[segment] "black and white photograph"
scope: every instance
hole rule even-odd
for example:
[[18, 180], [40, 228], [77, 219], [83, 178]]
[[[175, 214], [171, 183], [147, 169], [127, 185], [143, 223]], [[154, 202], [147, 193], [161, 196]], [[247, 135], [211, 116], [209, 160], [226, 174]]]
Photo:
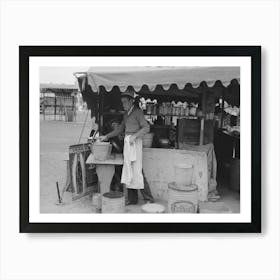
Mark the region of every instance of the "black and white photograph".
[[280, 0], [148, 0], [110, 0], [102, 1], [90, 0], [29, 1], [1, 0], [0, 5], [0, 278], [4, 280], [133, 280], [246, 280], [279, 280], [280, 240], [280, 144], [280, 79]]
[[40, 213], [233, 213], [240, 213], [240, 67], [160, 67], [162, 66], [120, 67], [90, 67], [83, 72], [78, 68], [40, 67]]
[[[260, 152], [257, 144], [258, 136], [258, 126], [251, 127], [251, 103], [255, 102], [254, 116], [258, 117], [259, 88], [258, 84], [260, 47], [173, 47], [82, 47], [78, 48], [64, 47], [36, 47], [20, 46], [22, 67], [29, 67], [30, 135], [29, 139], [31, 147], [30, 168], [33, 172], [30, 178], [29, 197], [29, 222], [84, 223], [120, 223], [148, 223], [148, 228], [142, 227], [143, 232], [155, 223], [162, 223], [168, 230], [168, 223], [177, 223], [181, 226], [196, 223], [190, 230], [195, 231], [198, 224], [202, 224], [206, 230], [238, 231], [247, 225], [253, 226], [250, 230], [260, 230], [258, 182], [254, 182], [254, 188], [250, 187], [253, 183], [248, 175], [257, 171], [251, 167], [251, 154], [257, 161]], [[32, 52], [41, 52], [42, 56], [32, 56]], [[28, 65], [23, 61], [30, 52]], [[67, 56], [67, 51], [73, 52], [79, 55]], [[204, 56], [196, 56], [197, 51], [204, 52]], [[87, 56], [82, 53], [86, 50], [93, 55]], [[222, 228], [222, 223], [228, 223], [228, 228]], [[49, 52], [57, 56], [43, 56]], [[256, 94], [251, 96], [251, 86]], [[257, 136], [252, 138], [253, 128]], [[26, 194], [22, 183], [22, 195]], [[212, 229], [206, 228], [210, 222]], [[27, 113], [25, 107], [21, 113]], [[19, 77], [24, 84], [24, 77]], [[34, 184], [39, 181], [39, 188]]]

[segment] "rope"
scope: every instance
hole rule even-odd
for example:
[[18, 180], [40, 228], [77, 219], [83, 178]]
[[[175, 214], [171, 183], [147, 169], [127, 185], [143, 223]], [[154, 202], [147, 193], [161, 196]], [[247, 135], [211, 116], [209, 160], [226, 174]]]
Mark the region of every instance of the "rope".
[[87, 122], [88, 115], [89, 113], [89, 108], [87, 111], [86, 117], [84, 121], [82, 129], [78, 142], [78, 144], [80, 144], [81, 138], [83, 134], [86, 122]]

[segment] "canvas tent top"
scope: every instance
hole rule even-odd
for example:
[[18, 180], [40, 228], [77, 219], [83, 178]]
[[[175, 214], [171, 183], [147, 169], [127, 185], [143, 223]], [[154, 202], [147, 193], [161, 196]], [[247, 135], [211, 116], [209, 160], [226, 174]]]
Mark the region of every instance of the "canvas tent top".
[[46, 83], [42, 83], [40, 84], [40, 88], [41, 90], [50, 89], [58, 89], [71, 90], [75, 91], [73, 90], [78, 90], [78, 86], [74, 84], [60, 84]]
[[[232, 80], [240, 81], [240, 67], [159, 67], [151, 67], [148, 66], [144, 67], [90, 67], [87, 72], [79, 73], [74, 73], [76, 77], [87, 77], [87, 83], [91, 86], [92, 91], [97, 92], [100, 86], [104, 86], [107, 91], [111, 91], [114, 86], [118, 86], [121, 92], [126, 90], [128, 86], [132, 86], [138, 93], [145, 84], [148, 87], [150, 91], [153, 91], [157, 85], [161, 85], [166, 90], [168, 90], [172, 84], [176, 84], [179, 89], [183, 89], [187, 84], [194, 88], [199, 87], [202, 82], [206, 82], [208, 87], [213, 87], [217, 81], [220, 81], [223, 86], [225, 87], [229, 86]], [[84, 83], [80, 84], [83, 88]], [[84, 91], [82, 87], [80, 91]]]

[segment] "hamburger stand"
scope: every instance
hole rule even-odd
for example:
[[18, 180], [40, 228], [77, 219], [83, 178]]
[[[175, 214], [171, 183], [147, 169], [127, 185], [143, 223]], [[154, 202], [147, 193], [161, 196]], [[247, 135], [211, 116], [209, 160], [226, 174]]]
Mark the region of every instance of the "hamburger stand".
[[[175, 181], [180, 179], [180, 167], [188, 165], [192, 170], [190, 185], [197, 186], [198, 201], [207, 202], [210, 192], [216, 192], [216, 179], [217, 165], [214, 148], [214, 129], [222, 129], [224, 100], [229, 96], [239, 95], [239, 67], [92, 67], [86, 72], [74, 73], [84, 100], [87, 104], [98, 125], [100, 135], [105, 123], [113, 119], [121, 120], [124, 112], [120, 100], [120, 94], [128, 89], [133, 89], [139, 96], [141, 101], [140, 105], [150, 125], [150, 132], [154, 135], [149, 147], [143, 147], [143, 171], [148, 182], [155, 200], [168, 201], [170, 192]], [[109, 158], [102, 162], [95, 159], [89, 151], [85, 160], [87, 166], [95, 166], [100, 186], [101, 195], [109, 190], [112, 178], [114, 173], [115, 165], [121, 165], [123, 161], [122, 154], [112, 154]], [[168, 212], [185, 212], [187, 200], [177, 198], [176, 204], [168, 205]], [[221, 111], [220, 115], [215, 115], [215, 108], [218, 101]], [[82, 194], [87, 192], [87, 184], [83, 183]]]

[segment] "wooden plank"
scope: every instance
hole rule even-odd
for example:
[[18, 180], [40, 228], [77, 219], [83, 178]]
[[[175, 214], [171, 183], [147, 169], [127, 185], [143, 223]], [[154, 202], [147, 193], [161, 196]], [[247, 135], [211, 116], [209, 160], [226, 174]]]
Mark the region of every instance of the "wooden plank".
[[77, 194], [73, 194], [72, 199], [72, 201], [74, 201], [86, 196], [94, 192], [95, 188], [96, 187], [89, 187], [85, 192]]
[[[178, 145], [180, 148], [180, 143], [185, 143], [191, 145], [199, 145], [200, 143], [200, 138], [201, 124], [200, 120], [179, 119], [178, 122], [177, 132], [178, 138]], [[202, 143], [205, 144], [212, 143], [214, 138], [214, 121], [212, 120], [204, 120], [204, 138]]]

